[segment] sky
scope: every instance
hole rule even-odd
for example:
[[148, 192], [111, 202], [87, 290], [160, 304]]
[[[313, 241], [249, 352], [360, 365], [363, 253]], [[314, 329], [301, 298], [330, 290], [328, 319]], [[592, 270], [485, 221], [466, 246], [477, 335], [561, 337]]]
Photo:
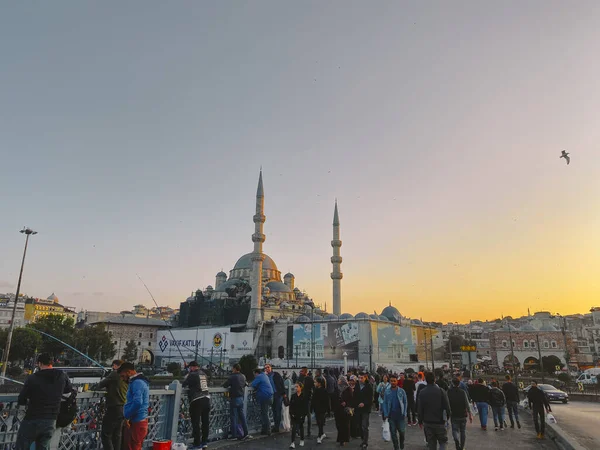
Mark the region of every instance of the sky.
[[[331, 246], [334, 199], [338, 198], [343, 246], [342, 311], [377, 313], [391, 302], [405, 316], [431, 321], [458, 322], [527, 314], [527, 308], [569, 314], [600, 306], [600, 61], [598, 57], [600, 5], [597, 1], [417, 2], [308, 1], [304, 2], [23, 2], [2, 5], [0, 30], [0, 292], [15, 292], [24, 241], [23, 225], [40, 232], [30, 240], [21, 291], [40, 298], [55, 293], [63, 304], [90, 310], [118, 311], [153, 302], [136, 275], [141, 275], [160, 305], [178, 306], [194, 290], [214, 284], [217, 271], [229, 271], [241, 255], [252, 251], [253, 216], [258, 172], [262, 165], [265, 193], [265, 252], [274, 259], [282, 273], [293, 271], [298, 286], [331, 311]], [[572, 154], [569, 167], [559, 156], [564, 148]]]

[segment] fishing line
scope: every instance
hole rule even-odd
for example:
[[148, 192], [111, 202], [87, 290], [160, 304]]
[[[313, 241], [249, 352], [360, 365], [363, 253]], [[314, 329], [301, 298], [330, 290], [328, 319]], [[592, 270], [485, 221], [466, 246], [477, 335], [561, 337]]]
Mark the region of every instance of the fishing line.
[[179, 346], [171, 330], [171, 325], [163, 318], [161, 313], [160, 308], [151, 292], [148, 287], [139, 275], [140, 274], [135, 274], [144, 286], [151, 297], [159, 313], [160, 318], [164, 321], [171, 336], [184, 363], [184, 367], [188, 365]]
[[106, 368], [100, 363], [91, 358], [87, 355], [78, 350], [72, 346], [61, 340], [49, 334], [39, 330], [35, 328], [29, 328], [43, 335], [55, 340], [60, 343], [66, 346], [80, 355], [84, 357], [98, 366], [106, 370]]

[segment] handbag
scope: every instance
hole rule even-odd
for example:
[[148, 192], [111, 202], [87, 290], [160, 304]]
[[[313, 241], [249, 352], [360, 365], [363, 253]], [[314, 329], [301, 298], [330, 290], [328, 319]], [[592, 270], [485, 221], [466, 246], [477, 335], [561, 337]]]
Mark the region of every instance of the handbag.
[[386, 419], [383, 423], [382, 428], [382, 437], [385, 442], [389, 442], [391, 439], [391, 433], [389, 423]]

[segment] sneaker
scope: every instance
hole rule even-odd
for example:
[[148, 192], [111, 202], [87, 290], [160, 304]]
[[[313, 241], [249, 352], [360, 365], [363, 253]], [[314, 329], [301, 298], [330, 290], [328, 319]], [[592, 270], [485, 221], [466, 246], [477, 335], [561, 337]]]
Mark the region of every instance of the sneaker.
[[513, 423], [512, 422], [510, 428], [513, 429], [515, 428], [515, 424]]
[[303, 447], [304, 445], [304, 440], [300, 440], [300, 444], [299, 442], [300, 447]]
[[496, 431], [500, 430], [499, 429], [496, 425], [495, 430]]
[[207, 444], [203, 444], [201, 448], [203, 449], [207, 449], [208, 447], [208, 445]]
[[295, 448], [295, 444], [296, 443], [292, 442], [289, 447], [291, 449], [295, 449], [296, 447]]
[[242, 441], [248, 440], [253, 438], [253, 436], [249, 435], [247, 435], [241, 438]]
[[325, 433], [324, 432], [321, 436], [321, 440], [325, 439], [327, 437]]
[[318, 437], [317, 440], [317, 444], [321, 444], [322, 442], [322, 441], [321, 437]]

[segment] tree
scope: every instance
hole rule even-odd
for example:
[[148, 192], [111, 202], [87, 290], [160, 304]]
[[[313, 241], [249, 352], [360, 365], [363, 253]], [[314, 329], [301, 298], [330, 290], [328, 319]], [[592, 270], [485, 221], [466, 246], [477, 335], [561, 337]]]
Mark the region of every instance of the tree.
[[136, 361], [137, 357], [138, 348], [135, 342], [136, 341], [130, 340], [132, 341], [127, 341], [125, 347], [123, 354], [122, 359], [127, 362], [132, 362]]
[[556, 367], [559, 366], [561, 370], [564, 365], [558, 357], [554, 355], [551, 355], [547, 356], [543, 356], [542, 358], [542, 362], [543, 370], [548, 373], [552, 374], [557, 370]]
[[[39, 330], [52, 336], [69, 345], [73, 345], [75, 334], [75, 323], [73, 318], [55, 314], [50, 314], [39, 319], [35, 323], [28, 325], [32, 328]], [[68, 350], [68, 347], [62, 343], [43, 335], [42, 336], [42, 343], [40, 351], [53, 355], [55, 358]]]
[[173, 376], [177, 377], [181, 375], [181, 367], [179, 363], [175, 362], [172, 362], [167, 365], [167, 371], [173, 374]]
[[110, 333], [106, 331], [103, 324], [98, 324], [78, 329], [75, 334], [75, 348], [97, 361], [102, 362], [108, 358], [115, 354], [116, 349], [111, 337]]
[[[41, 335], [33, 330], [28, 328], [17, 328], [14, 330], [9, 357], [9, 362], [22, 361], [34, 357], [37, 349], [41, 348], [42, 344]], [[4, 349], [6, 345], [8, 330], [0, 330], [0, 348]]]
[[258, 367], [258, 362], [253, 354], [248, 354], [241, 357], [239, 361], [241, 368], [241, 373], [245, 375], [248, 381], [252, 381], [254, 377], [254, 369]]

